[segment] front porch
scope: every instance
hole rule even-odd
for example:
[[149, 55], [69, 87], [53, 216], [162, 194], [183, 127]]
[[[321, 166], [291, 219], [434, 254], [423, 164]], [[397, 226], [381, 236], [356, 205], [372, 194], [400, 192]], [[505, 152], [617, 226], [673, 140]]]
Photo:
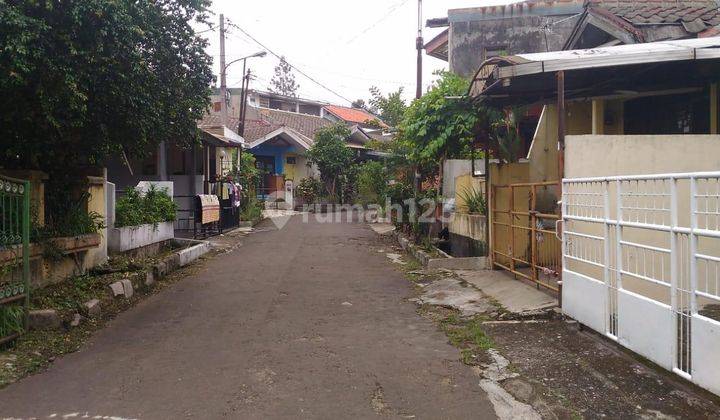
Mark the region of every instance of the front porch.
[[143, 181], [166, 184], [178, 208], [175, 224], [176, 237], [194, 236], [196, 218], [195, 199], [198, 194], [213, 194], [222, 198], [221, 180], [232, 172], [237, 166], [244, 141], [240, 136], [225, 126], [201, 126], [200, 131], [200, 144], [183, 147], [176, 144], [161, 143], [150, 155], [142, 159], [128, 158], [124, 155], [109, 162], [107, 166], [108, 181], [114, 185], [116, 196], [120, 196]]
[[284, 198], [285, 183], [290, 180], [295, 186], [301, 179], [316, 175], [316, 171], [310, 166], [304, 154], [310, 147], [312, 141], [293, 130], [285, 127], [271, 133], [266, 136], [251, 143], [248, 152], [255, 156], [256, 166], [261, 172], [260, 183], [257, 192], [257, 199], [264, 201], [273, 201]]

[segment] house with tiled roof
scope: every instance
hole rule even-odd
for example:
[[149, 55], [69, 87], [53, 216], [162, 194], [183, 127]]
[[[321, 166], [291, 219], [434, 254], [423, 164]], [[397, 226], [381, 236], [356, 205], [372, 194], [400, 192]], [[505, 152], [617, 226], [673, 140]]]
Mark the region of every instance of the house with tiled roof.
[[172, 193], [174, 201], [178, 206], [178, 218], [175, 223], [176, 235], [183, 236], [194, 230], [194, 197], [199, 194], [217, 194], [218, 180], [232, 171], [234, 163], [238, 162], [240, 152], [245, 145], [245, 140], [237, 132], [237, 120], [224, 125], [218, 115], [206, 115], [203, 119], [197, 122], [199, 138], [199, 143], [195, 144], [191, 139], [180, 139], [175, 143], [161, 143], [146, 158], [134, 158], [130, 156], [118, 156], [107, 163], [107, 173], [108, 181], [114, 184], [117, 191], [121, 192], [135, 187], [141, 182], [161, 182], [165, 185], [172, 185]]
[[[320, 129], [335, 124], [333, 120], [320, 116], [273, 109], [248, 106], [245, 124], [244, 137], [247, 143], [247, 151], [255, 156], [257, 166], [263, 173], [259, 195], [263, 198], [272, 197], [281, 191], [286, 181], [298, 182], [304, 178], [318, 175], [316, 169], [308, 164], [305, 154], [313, 145], [316, 132]], [[354, 149], [359, 159], [366, 158], [367, 152], [365, 146], [371, 138], [365, 130], [357, 124], [351, 127], [351, 136], [348, 140], [348, 147]], [[236, 118], [231, 118], [229, 125], [239, 122]]]
[[699, 38], [720, 35], [720, 2], [713, 0], [586, 0], [581, 18], [577, 22], [565, 45], [565, 49], [576, 49], [660, 41], [676, 39]]
[[270, 197], [282, 191], [286, 181], [298, 182], [303, 178], [316, 175], [316, 170], [308, 164], [305, 154], [312, 146], [316, 132], [321, 128], [331, 125], [330, 121], [319, 116], [266, 108], [259, 108], [248, 106], [244, 133], [247, 143], [247, 151], [255, 156], [257, 166], [263, 174], [261, 178], [259, 195], [264, 198]]
[[342, 122], [350, 126], [358, 126], [369, 129], [385, 128], [389, 127], [376, 116], [365, 110], [357, 108], [346, 107], [335, 105], [327, 105], [324, 107], [325, 113], [325, 117], [334, 122]]

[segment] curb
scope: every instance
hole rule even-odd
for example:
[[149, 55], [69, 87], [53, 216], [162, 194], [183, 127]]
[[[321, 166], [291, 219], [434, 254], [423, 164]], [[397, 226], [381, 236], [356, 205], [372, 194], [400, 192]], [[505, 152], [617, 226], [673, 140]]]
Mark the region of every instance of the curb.
[[438, 249], [438, 253], [444, 258], [434, 258], [428, 253], [420, 248], [400, 233], [394, 230], [393, 234], [397, 239], [402, 249], [411, 254], [414, 258], [420, 262], [422, 266], [428, 269], [472, 270], [483, 270], [487, 269], [487, 257], [453, 257]]

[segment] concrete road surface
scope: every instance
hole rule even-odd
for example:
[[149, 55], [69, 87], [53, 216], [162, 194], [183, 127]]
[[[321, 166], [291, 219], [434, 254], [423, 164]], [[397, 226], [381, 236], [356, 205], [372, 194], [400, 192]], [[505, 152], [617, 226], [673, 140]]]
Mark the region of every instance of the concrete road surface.
[[414, 305], [406, 300], [411, 294], [410, 285], [377, 248], [377, 235], [365, 224], [303, 222], [302, 216], [294, 216], [282, 230], [276, 230], [271, 222], [263, 222], [268, 229], [247, 237], [239, 249], [206, 262], [203, 269], [119, 316], [80, 351], [57, 360], [49, 370], [27, 378], [0, 391], [0, 417], [106, 418], [171, 419], [185, 418], [400, 418], [439, 419], [496, 418], [491, 404], [479, 385], [479, 378], [459, 361], [459, 355], [436, 326], [416, 314]]

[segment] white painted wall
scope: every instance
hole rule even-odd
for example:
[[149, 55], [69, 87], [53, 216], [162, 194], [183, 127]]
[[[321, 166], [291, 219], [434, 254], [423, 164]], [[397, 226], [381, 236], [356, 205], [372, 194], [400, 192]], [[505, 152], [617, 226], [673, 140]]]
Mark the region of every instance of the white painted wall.
[[136, 226], [108, 229], [109, 239], [108, 246], [108, 250], [113, 253], [119, 253], [143, 247], [174, 238], [174, 231], [173, 222], [163, 222], [156, 225], [150, 224]]
[[671, 307], [631, 292], [620, 290], [618, 294], [618, 339], [621, 344], [665, 368], [669, 370], [673, 369], [674, 351], [673, 341], [675, 337], [674, 329], [677, 328]]
[[702, 316], [696, 315], [692, 319], [692, 374], [693, 382], [708, 390], [720, 396], [720, 322]]
[[566, 270], [563, 274], [562, 307], [563, 312], [579, 322], [604, 335], [606, 331], [606, 309], [607, 293], [604, 283], [578, 273], [571, 272]]

